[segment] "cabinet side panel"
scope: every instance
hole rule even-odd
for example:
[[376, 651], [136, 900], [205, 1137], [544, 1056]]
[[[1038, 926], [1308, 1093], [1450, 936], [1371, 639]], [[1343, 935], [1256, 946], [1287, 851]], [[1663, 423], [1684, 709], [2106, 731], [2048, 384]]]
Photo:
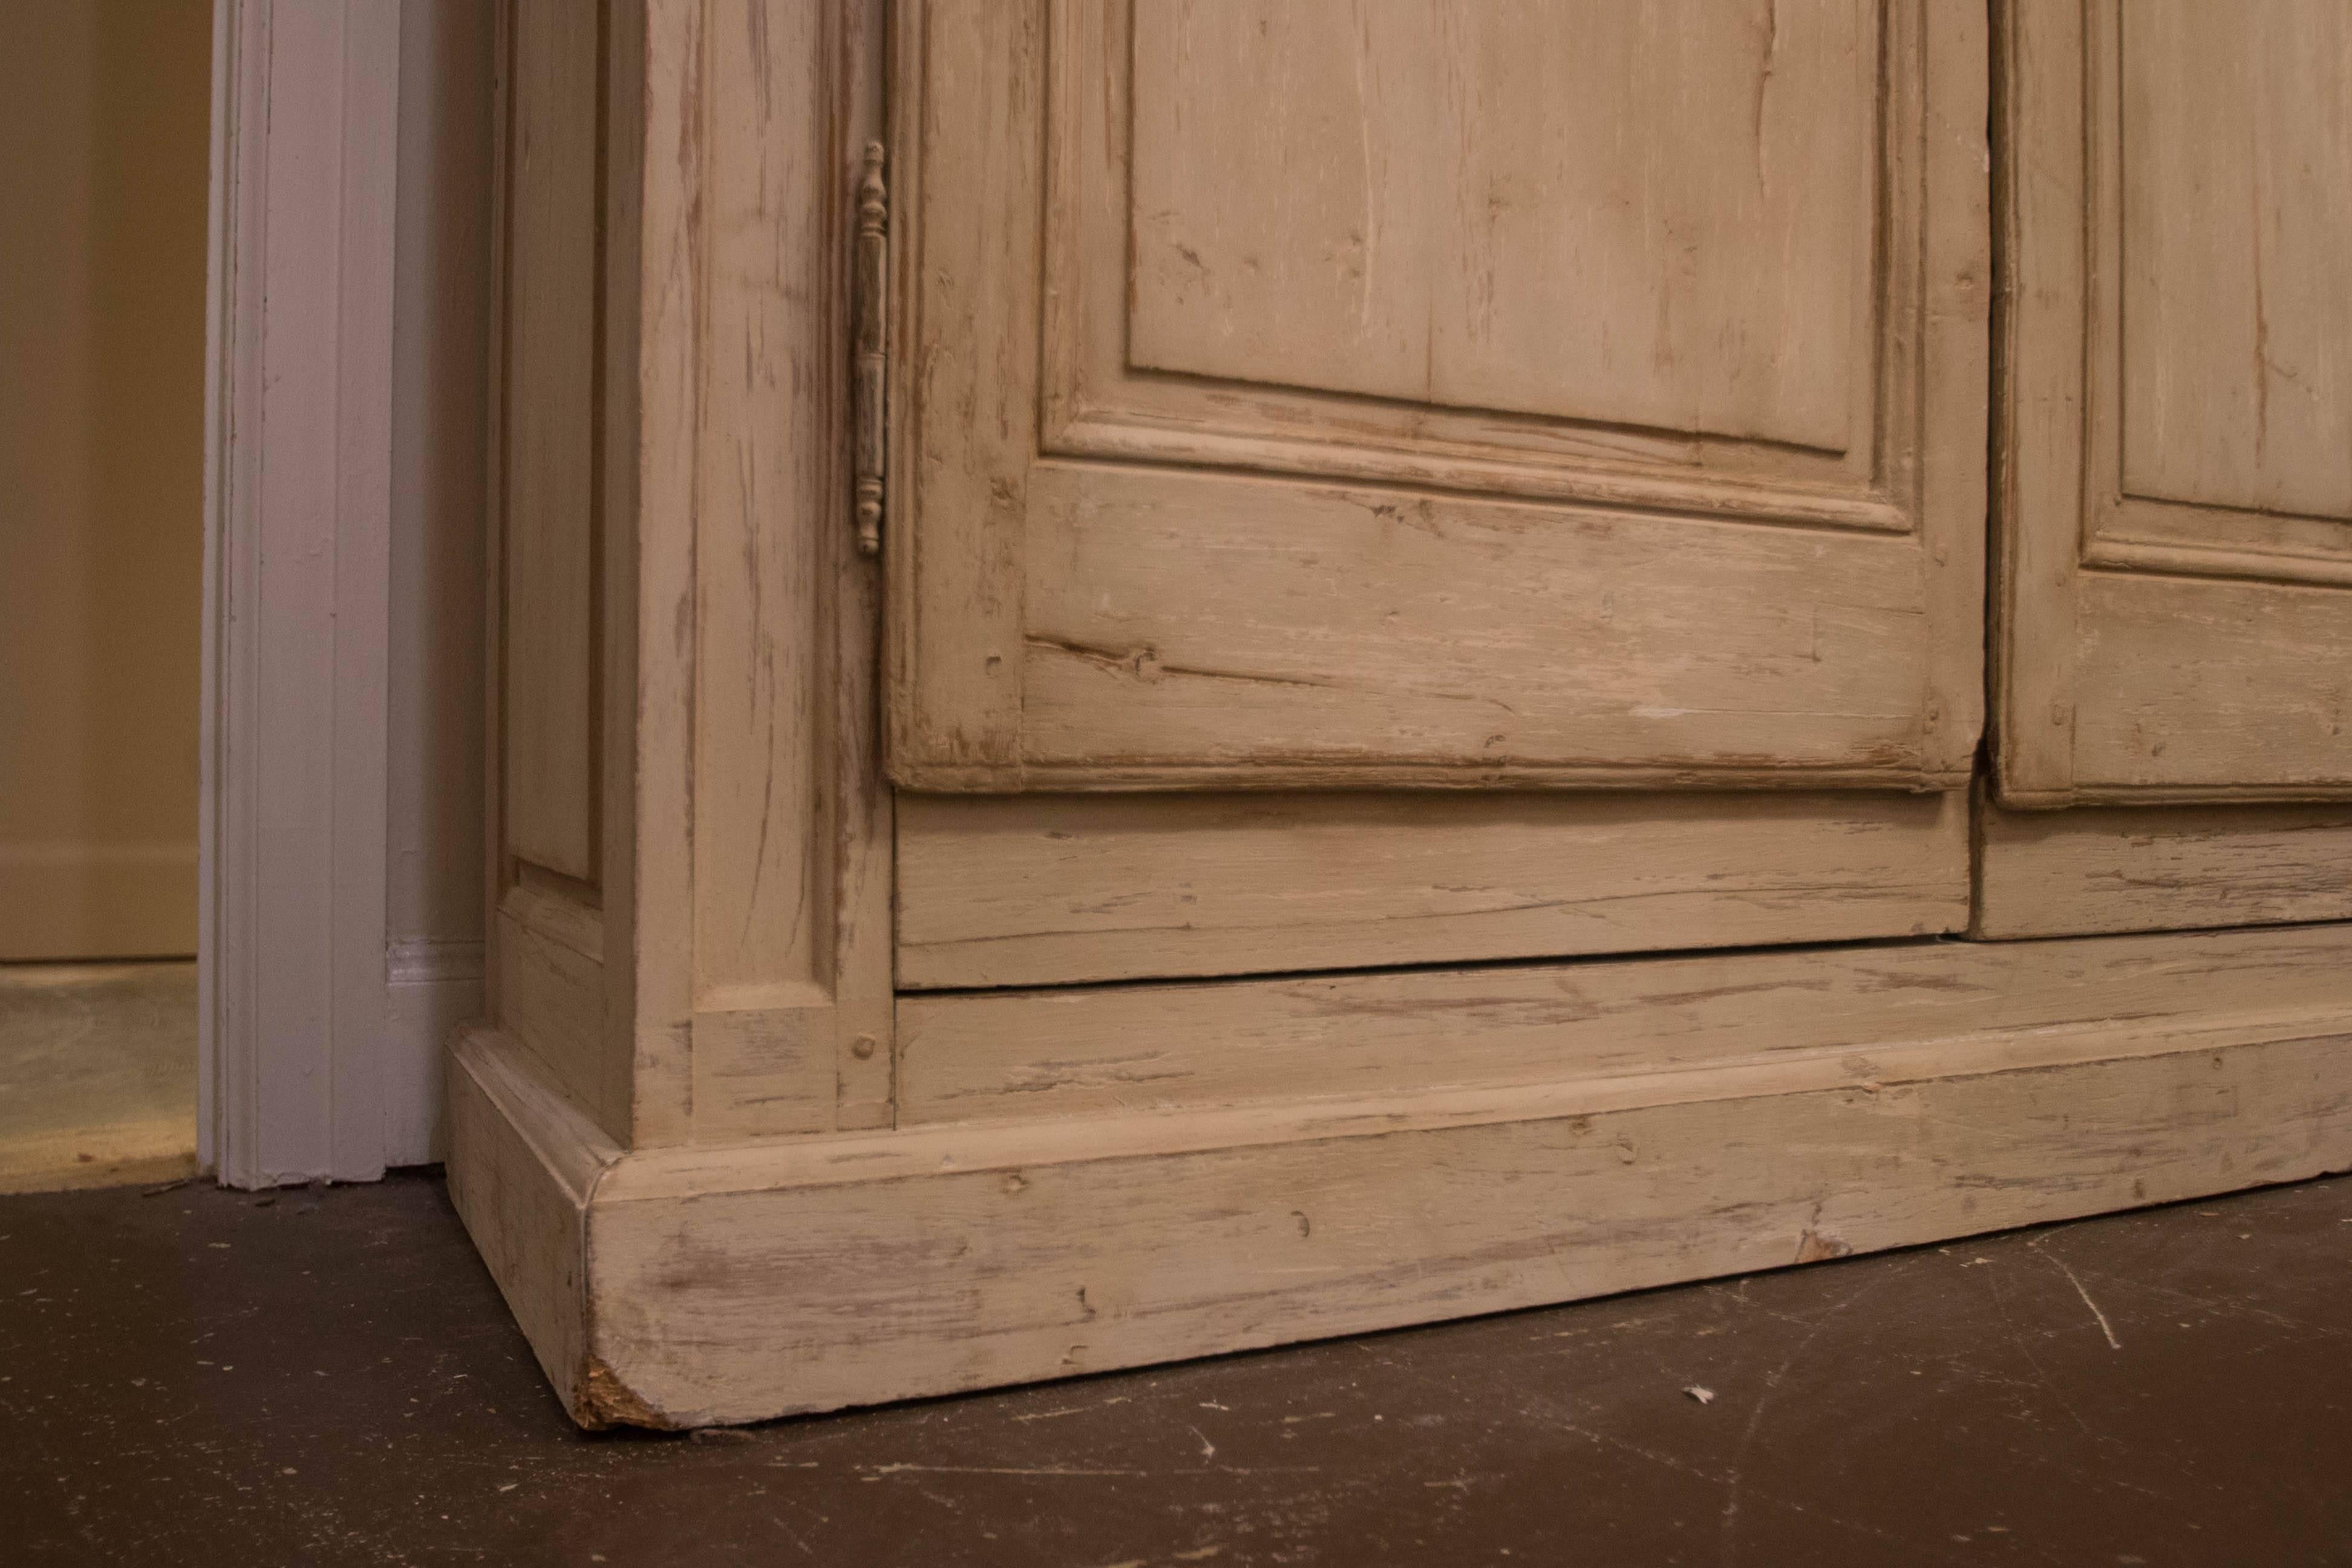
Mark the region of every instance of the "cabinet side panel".
[[490, 503], [493, 523], [489, 623], [496, 660], [490, 689], [490, 1010], [617, 1139], [631, 1136], [635, 1087], [627, 1024], [633, 867], [630, 818], [636, 491], [635, 310], [643, 14], [635, 0], [602, 0], [591, 5], [515, 0], [501, 9]]

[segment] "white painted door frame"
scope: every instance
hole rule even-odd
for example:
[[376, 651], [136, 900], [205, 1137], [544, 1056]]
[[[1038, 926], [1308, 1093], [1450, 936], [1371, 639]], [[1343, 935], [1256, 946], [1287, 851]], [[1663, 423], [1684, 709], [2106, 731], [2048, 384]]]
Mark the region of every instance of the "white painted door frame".
[[386, 734], [394, 237], [401, 5], [386, 0], [218, 0], [215, 9], [212, 230], [208, 310], [203, 764], [200, 837], [200, 1156], [230, 1185], [375, 1178], [387, 1165]]

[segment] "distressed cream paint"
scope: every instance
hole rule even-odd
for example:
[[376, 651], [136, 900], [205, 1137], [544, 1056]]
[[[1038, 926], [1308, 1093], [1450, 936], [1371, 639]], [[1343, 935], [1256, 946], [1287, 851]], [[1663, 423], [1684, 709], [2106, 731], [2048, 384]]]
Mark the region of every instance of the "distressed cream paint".
[[[2121, 6], [2150, 47], [2121, 79], [2128, 165], [2158, 195], [2107, 224], [2074, 182], [2019, 177], [2084, 158], [2080, 111], [2116, 84], [2063, 48], [2074, 7], [1907, 0], [1381, 0], [513, 1], [507, 8], [495, 525], [491, 996], [453, 1053], [451, 1194], [556, 1387], [582, 1423], [697, 1426], [1060, 1376], [1824, 1258], [2352, 1167], [2352, 961], [2337, 689], [2352, 629], [2334, 521], [2274, 509], [2336, 507], [2337, 219], [2252, 199], [2260, 265], [2226, 212], [2188, 233], [2162, 196], [2340, 167], [2341, 7]], [[2126, 308], [2126, 363], [2268, 387], [2268, 417], [2142, 405], [2130, 485], [2184, 497], [2217, 548], [2183, 560], [2143, 516], [2087, 537], [2062, 471], [2085, 407], [2049, 345], [2113, 335], [2063, 277], [2084, 230], [2189, 251], [2213, 306], [2176, 339]], [[890, 311], [879, 563], [859, 551], [856, 308], [882, 289]], [[2042, 774], [2061, 730], [2089, 806], [2029, 814]], [[1998, 780], [1979, 757], [1989, 637], [2007, 675]], [[2051, 676], [2079, 683], [2081, 718], [2016, 706]], [[1994, 235], [2042, 285], [2002, 294]], [[2183, 96], [2165, 73], [2190, 58], [2231, 68]], [[857, 269], [859, 223], [888, 233], [881, 275]]]

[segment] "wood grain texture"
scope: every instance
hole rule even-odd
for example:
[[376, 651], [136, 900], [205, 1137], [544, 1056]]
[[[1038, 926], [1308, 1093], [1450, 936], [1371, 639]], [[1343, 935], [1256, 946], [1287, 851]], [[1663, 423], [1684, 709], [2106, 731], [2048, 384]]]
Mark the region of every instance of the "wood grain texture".
[[1602, 1090], [1533, 1107], [1495, 1103], [1454, 1124], [1416, 1121], [1409, 1100], [1355, 1104], [1343, 1118], [1274, 1110], [934, 1131], [626, 1162], [607, 1177], [590, 1215], [598, 1359], [659, 1425], [702, 1425], [1001, 1384], [1517, 1307], [1903, 1245], [2315, 1174], [2352, 1165], [2352, 1101], [2344, 1070], [2347, 1021], [2339, 1006], [2331, 1034], [2284, 1031], [2244, 1044], [1983, 1072], [1957, 1052], [1931, 1076], [1706, 1099]]
[[[893, 510], [886, 524], [893, 762], [904, 782], [950, 791], [1218, 788], [1221, 793], [916, 800], [903, 821], [907, 980], [893, 997], [889, 805], [870, 739], [878, 594], [849, 546], [844, 261], [856, 151], [879, 124], [880, 7], [656, 0], [612, 11], [613, 112], [644, 129], [603, 199], [635, 237], [604, 276], [634, 335], [604, 342], [632, 457], [603, 480], [630, 509], [604, 625], [631, 648], [606, 736], [605, 919], [574, 879], [503, 867], [497, 1029], [460, 1047], [457, 1171], [468, 1220], [578, 1419], [669, 1426], [749, 1419], [1426, 1321], [2169, 1199], [2352, 1165], [2352, 924], [2042, 942], [1895, 942], [1569, 959], [1697, 942], [1762, 944], [1945, 930], [1962, 914], [1958, 805], [1902, 792], [1963, 777], [1978, 731], [1987, 205], [1982, 19], [1969, 6], [1853, 6], [1581, 13], [1595, 58], [1569, 59], [1557, 10], [1518, 16], [1519, 51], [1480, 41], [1492, 18], [1433, 7], [1429, 60], [1389, 37], [1264, 10], [1281, 47], [1243, 58], [1248, 13], [1071, 0], [940, 0], [895, 7]], [[2328, 711], [2333, 589], [2240, 579], [2256, 599], [2108, 603], [2115, 561], [2079, 570], [2080, 500], [2063, 547], [2002, 554], [2068, 610], [2063, 672], [2134, 718], [2200, 700], [2308, 736]], [[2031, 289], [2004, 304], [2003, 372], [2079, 370], [2011, 398], [2000, 457], [2003, 513], [2081, 489], [2082, 452], [2037, 460], [2028, 442], [2082, 424], [2085, 247], [2033, 248], [2106, 191], [2086, 155], [2075, 187], [2004, 178], [2004, 223]], [[1552, 286], [1529, 269], [1559, 236], [1590, 236], [1595, 297], [1696, 312], [1624, 324], [1634, 360], [1579, 363], [1539, 384]], [[2103, 123], [2079, 85], [2110, 14], [2093, 7], [2092, 39], [2003, 11], [2003, 126]], [[1692, 88], [1669, 149], [1593, 144], [1546, 67]], [[1312, 82], [1269, 163], [1208, 187], [1190, 164], [1271, 81]], [[1621, 212], [1570, 222], [1592, 190], [1636, 190], [1646, 157], [1675, 233], [1706, 258], [1621, 276], [1592, 259], [1658, 237]], [[2305, 652], [2264, 689], [2220, 640], [2239, 611]], [[1718, 258], [1748, 218], [1796, 247], [1735, 274]], [[1510, 783], [1687, 791], [1675, 798], [1507, 794]], [[1252, 358], [1242, 328], [1296, 317], [1302, 340]], [[2141, 784], [2167, 786], [2155, 734], [2124, 725]], [[1318, 171], [1271, 237], [1283, 157]], [[1845, 287], [1832, 252], [1860, 213], [1874, 238]], [[2067, 766], [2108, 718], [2056, 709]], [[1362, 784], [1479, 785], [1445, 796], [1312, 794]], [[1244, 980], [1232, 971], [1296, 963], [1413, 966]], [[1334, 251], [1339, 305], [1301, 282], [1318, 247]], [[1186, 58], [1139, 85], [1138, 37]]]
[[[1837, 131], [1835, 113], [1805, 129], [1783, 123], [1787, 77], [1810, 73], [1866, 87], [1858, 142], [1917, 117], [1916, 98], [1879, 79], [1881, 43], [1898, 56], [1916, 47], [1917, 13], [1899, 7], [1864, 20], [1826, 6], [1759, 12], [1664, 6], [1393, 7], [1338, 15], [1283, 5], [1257, 17], [1285, 34], [1279, 68], [1230, 56], [1238, 6], [1125, 8], [1089, 3], [1054, 10], [1049, 47], [1041, 437], [1047, 453], [1173, 461], [1904, 532], [1918, 410], [1873, 384], [1904, 376], [1920, 279], [1907, 256], [1874, 278], [1857, 226], [1839, 235], [1837, 217], [1914, 226], [1912, 194], [1872, 168], [1833, 202], [1809, 182], [1805, 206], [1838, 216], [1814, 230], [1824, 270], [1854, 269], [1858, 286], [1785, 331], [1739, 379], [1805, 377], [1843, 426], [1825, 448], [1726, 434], [1743, 393], [1714, 381], [1676, 393], [1677, 357], [1761, 348], [1745, 323], [1703, 348], [1678, 339], [1733, 301], [1714, 246], [1687, 243], [1723, 221], [1707, 203], [1726, 199], [1762, 228], [1798, 217], [1781, 202], [1796, 187], [1767, 142]], [[1247, 338], [1252, 361], [1324, 367], [1321, 381], [1349, 385], [1385, 357], [1408, 386], [1415, 373], [1387, 344], [1458, 341], [1463, 368], [1480, 363], [1551, 415], [1297, 385], [1265, 371], [1160, 373], [1139, 363], [1136, 338], [1156, 310], [1248, 319], [1291, 283], [1268, 272], [1313, 267], [1289, 229], [1329, 226], [1326, 285], [1298, 296], [1283, 331]], [[1728, 76], [1752, 113], [1682, 118], [1672, 139], [1620, 136], [1626, 123]], [[1496, 329], [1498, 310], [1529, 341], [1576, 339], [1587, 353], [1529, 366]], [[1621, 396], [1651, 405], [1651, 421], [1572, 416]], [[1421, 55], [1449, 57], [1436, 81], [1422, 61], [1396, 59], [1399, 34], [1417, 30]], [[1177, 96], [1161, 79], [1186, 69], [1165, 43], [1209, 51]], [[1157, 164], [1180, 187], [1188, 169], [1225, 168], [1235, 177], [1165, 190], [1151, 179]], [[1586, 264], [1569, 276], [1549, 268], [1536, 232]], [[1143, 295], [1146, 251], [1183, 228], [1149, 280], [1170, 298]], [[1270, 161], [1291, 165], [1280, 192], [1242, 184]], [[1844, 56], [1823, 38], [1857, 23], [1865, 47]], [[1381, 205], [1425, 206], [1412, 223], [1376, 221]], [[1637, 55], [1662, 91], [1628, 92]], [[1618, 68], [1565, 87], [1613, 49]], [[1616, 275], [1633, 252], [1656, 258], [1641, 276]], [[1239, 118], [1196, 97], [1251, 99]], [[1553, 289], [1570, 297], [1554, 311], [1534, 298]], [[1199, 342], [1154, 352], [1217, 355]]]
[[835, 510], [837, 469], [814, 458], [836, 435], [824, 389], [841, 351], [811, 318], [803, 290], [825, 277], [838, 226], [811, 193], [824, 190], [824, 7], [800, 5], [775, 11], [717, 0], [704, 9], [711, 32], [698, 196], [712, 208], [704, 231], [710, 280], [702, 329], [708, 340], [698, 405], [694, 623], [698, 663], [694, 717], [695, 970], [698, 997], [714, 990], [816, 981], [828, 946], [832, 835], [802, 828], [824, 816], [832, 563], [825, 538]]
[[[894, 24], [891, 159], [894, 305], [888, 492], [893, 510], [883, 548], [891, 579], [889, 740], [893, 775], [912, 757], [993, 769], [1017, 764], [1022, 679], [1020, 534], [1029, 460], [1036, 447], [1036, 303], [1040, 243], [1034, 215], [1043, 195], [1036, 140], [1043, 92], [1042, 5], [1027, 4], [901, 6]], [[955, 76], [987, 83], [975, 123], [954, 123], [928, 105], [922, 85], [929, 58], [955, 60]], [[989, 520], [988, 526], [926, 528], [932, 514]], [[924, 683], [919, 702], [908, 683], [919, 669]]]
[[2345, 663], [2352, 641], [2352, 531], [2336, 497], [2352, 492], [2348, 326], [2339, 284], [2352, 233], [2315, 193], [2352, 156], [2342, 103], [2352, 31], [2336, 6], [2299, 2], [2259, 10], [2103, 2], [2084, 7], [2003, 6], [2003, 230], [2012, 291], [2004, 305], [1997, 646], [1998, 799], [2009, 807], [2339, 799], [2352, 794]]
[[2346, 414], [2352, 402], [2352, 292], [2344, 282], [2352, 252], [2352, 210], [2341, 197], [2352, 184], [2352, 14], [2332, 0], [2272, 0], [2253, 14], [2183, 0], [2136, 0], [2116, 9], [2121, 288], [2118, 357], [2129, 395], [2121, 409], [2122, 488], [2130, 495], [2248, 511], [2352, 521], [2352, 447]]
[[692, 1028], [693, 1133], [698, 1141], [723, 1142], [762, 1135], [833, 1131], [836, 1099], [835, 1007], [812, 986], [810, 1004], [800, 1008], [771, 1005], [732, 1011], [698, 1011]]
[[2081, 700], [2074, 729], [2079, 797], [2129, 800], [2330, 799], [2352, 791], [2352, 595], [2344, 591], [2125, 574], [2084, 574], [2078, 594], [2083, 635], [2076, 665]]
[[2338, 805], [2244, 807], [2079, 808], [2063, 813], [2012, 813], [1984, 800], [1978, 806], [1977, 887], [1970, 935], [1997, 939], [2352, 920], [2352, 809]]
[[589, 1337], [585, 1216], [595, 1185], [621, 1151], [562, 1094], [535, 1072], [510, 1037], [470, 1030], [453, 1044], [447, 1078], [451, 1152], [448, 1166], [448, 1195], [567, 1410], [584, 1425], [604, 1424], [590, 1403], [586, 1349]]
[[1965, 943], [1856, 947], [1277, 979], [905, 997], [900, 1002], [899, 1125], [1150, 1113], [1301, 1099], [1440, 1092], [1472, 1085], [1528, 1084], [1627, 1074], [1745, 1074], [1753, 1064], [1814, 1060], [1824, 1071], [1864, 1080], [1896, 1071], [1906, 1051], [1982, 1050], [1984, 1067], [2018, 1065], [2007, 1049], [2089, 1051], [2170, 1031], [2202, 1032], [2221, 996], [2231, 1020], [2341, 1009], [2352, 957], [2352, 927], [2296, 931], [2162, 936], [1996, 947]]
[[[1922, 321], [1916, 342], [1896, 331], [1890, 354], [1898, 373], [1883, 381], [1880, 396], [1900, 402], [1916, 379], [1920, 402], [1916, 479], [1927, 583], [1926, 635], [1933, 650], [1921, 744], [1923, 771], [1940, 776], [1974, 772], [1986, 723], [1985, 667], [1992, 299], [1995, 291], [1991, 231], [1989, 18], [1975, 7], [1930, 5], [1922, 19], [1923, 47], [1941, 67], [1916, 80], [1898, 77], [1897, 86], [1920, 97], [1922, 179], [1917, 187], [1896, 184], [1897, 205], [1916, 204], [1923, 247]], [[1904, 358], [1906, 345], [1916, 349], [1916, 365]]]
[[[835, 989], [835, 1127], [845, 1131], [889, 1127], [895, 1116], [894, 975], [895, 798], [884, 772], [882, 701], [885, 585], [879, 564], [856, 552], [837, 522], [840, 490], [856, 489], [851, 443], [856, 416], [853, 386], [836, 361], [831, 424], [814, 434], [814, 451], [832, 455], [835, 492], [810, 515], [830, 538], [834, 609], [827, 664], [832, 863], [832, 973]], [[861, 304], [847, 269], [853, 243], [847, 237], [866, 148], [887, 134], [884, 91], [888, 16], [876, 0], [849, 0], [835, 11], [835, 27], [826, 42], [829, 120], [821, 130], [835, 159], [828, 176], [837, 195], [828, 205], [836, 239], [828, 248], [833, 283], [821, 321], [812, 320], [808, 330], [827, 345], [851, 336]], [[875, 302], [887, 320], [887, 297]]]
[[562, 0], [513, 0], [507, 108], [505, 375], [503, 534], [506, 826], [512, 854], [587, 883], [595, 879], [597, 503], [595, 412], [600, 193], [598, 187], [601, 9]]
[[856, 152], [879, 127], [879, 7], [861, 4], [779, 9], [740, 0], [656, 0], [645, 14], [636, 310], [633, 444], [644, 498], [635, 513], [639, 586], [622, 623], [635, 657], [636, 750], [629, 760], [637, 942], [626, 957], [632, 982], [637, 1145], [887, 1124], [890, 1100], [889, 800], [879, 781], [874, 700], [878, 586], [849, 544], [845, 345], [850, 300], [843, 251]]
[[635, 470], [635, 582], [624, 603], [633, 658], [631, 740], [625, 820], [633, 904], [626, 1024], [635, 1064], [635, 1089], [650, 1131], [667, 1142], [689, 1134], [692, 1122], [693, 898], [696, 537], [699, 467], [696, 421], [704, 369], [704, 341], [699, 329], [709, 289], [701, 191], [706, 140], [700, 85], [709, 45], [703, 0], [646, 0], [635, 26], [643, 47], [636, 97], [643, 140], [638, 190], [635, 406], [637, 424], [630, 441]]
[[1701, 795], [1631, 798], [1518, 794], [1145, 796], [905, 797], [898, 805], [898, 979], [907, 989], [1028, 985], [1919, 935], [1958, 930], [1966, 919], [1968, 850], [1964, 798], [1860, 793], [1780, 798]]
[[[1472, 408], [1763, 440], [1839, 453], [1868, 427], [1879, 16], [1864, 0], [1781, 5], [1698, 1], [1586, 8], [1531, 0], [1465, 7], [1437, 0], [1360, 9], [1336, 37], [1337, 17], [1307, 5], [1259, 4], [1145, 5], [1133, 13], [1130, 363], [1137, 367]], [[1748, 243], [1735, 248], [1705, 239], [1735, 210]], [[1621, 160], [1592, 155], [1610, 143], [1643, 151]]]
[[627, 1063], [630, 1142], [658, 1142], [680, 1137], [688, 1114], [685, 1055], [673, 1037], [637, 1026], [643, 901], [638, 889], [646, 728], [657, 723], [644, 695], [639, 605], [644, 588], [643, 420], [648, 257], [664, 259], [648, 243], [657, 231], [648, 218], [648, 81], [655, 65], [646, 0], [606, 0], [605, 134], [600, 161], [604, 194], [601, 295], [600, 483], [602, 510], [600, 621], [599, 904], [604, 958], [604, 1049], [612, 1061]]
[[2083, 481], [2085, 397], [2082, 318], [2085, 246], [2082, 215], [2088, 187], [2084, 158], [2068, 154], [2084, 142], [2081, 8], [2003, 5], [1992, 8], [1997, 42], [1994, 74], [1996, 229], [2003, 282], [1992, 318], [1995, 394], [1992, 448], [1991, 733], [1994, 773], [2002, 799], [2012, 805], [2063, 805], [2073, 797], [2078, 531], [2063, 521], [2078, 519]]
[[[642, 216], [646, 14], [636, 0], [604, 0], [587, 8], [512, 0], [499, 13], [497, 329], [492, 359], [490, 510], [499, 543], [489, 564], [491, 646], [499, 650], [485, 710], [493, 766], [486, 801], [489, 846], [486, 1005], [618, 1142], [659, 1139], [664, 1104], [659, 1064], [640, 1060], [634, 1018], [636, 859], [633, 791], [604, 789], [604, 779], [635, 781], [638, 724], [634, 589], [637, 575], [639, 238]], [[526, 353], [531, 333], [551, 338], [557, 349]]]
[[1705, 781], [1796, 788], [1825, 783], [1937, 784], [1916, 772], [1930, 667], [1925, 581], [1916, 542], [1722, 524], [1666, 525], [1650, 518], [1199, 475], [1041, 463], [1030, 472], [1023, 728], [1026, 785], [1394, 783], [1487, 787], [1506, 779], [1633, 787]]
[[[1779, 35], [1692, 12], [1530, 11], [1522, 27], [1444, 12], [1424, 61], [1382, 22], [1363, 34], [1282, 7], [1283, 40], [1262, 58], [1244, 11], [1154, 8], [1131, 37], [1116, 6], [939, 3], [912, 7], [900, 31], [894, 231], [900, 252], [895, 426], [891, 771], [901, 785], [935, 790], [1490, 785], [1946, 788], [1960, 779], [1977, 731], [1981, 463], [1949, 460], [1981, 445], [1985, 234], [1981, 27], [1958, 9], [1895, 5], [1874, 20], [1835, 5], [1803, 10]], [[1688, 169], [1579, 136], [1543, 83], [1583, 65], [1569, 36], [1654, 66], [1659, 103], [1683, 103]], [[1544, 351], [1557, 279], [1529, 270], [1572, 233], [1580, 286], [1629, 289], [1658, 308], [1559, 320], [1580, 353]], [[1806, 287], [1748, 292], [1756, 268], [1634, 268], [1633, 256], [1742, 254], [1785, 218]], [[1338, 246], [1356, 295], [1356, 314], [1292, 304], [1310, 253]], [[1196, 183], [1241, 123], [1284, 132], [1260, 174]], [[1783, 183], [1803, 137], [1826, 138], [1801, 205]], [[1036, 459], [1039, 451], [1153, 460], [1149, 468]], [[1644, 216], [1583, 198], [1651, 189]], [[1541, 416], [1463, 410], [1480, 401], [1573, 411]], [[1778, 98], [1819, 77], [1809, 119]], [[1160, 72], [1129, 102], [1131, 57]], [[1862, 254], [1862, 228], [1906, 237]]]
[[[586, 797], [601, 814], [592, 882], [525, 855], [514, 824], [537, 807], [512, 784], [497, 794], [491, 1011], [618, 1140], [630, 1147], [888, 1124], [891, 1116], [889, 798], [880, 781], [875, 696], [879, 587], [848, 546], [843, 342], [850, 302], [841, 248], [852, 151], [879, 130], [880, 7], [861, 3], [779, 10], [741, 0], [603, 0], [587, 147], [600, 222], [579, 271], [592, 282], [588, 409], [600, 432], [583, 481], [604, 520], [591, 609], [603, 616], [582, 677], [596, 708], [591, 739], [614, 787]], [[506, 426], [561, 367], [507, 355], [494, 368]], [[511, 757], [532, 694], [508, 681], [495, 693], [493, 742]], [[494, 565], [493, 617], [514, 626], [517, 584], [541, 567], [509, 553]], [[525, 202], [520, 150], [507, 159], [506, 206]], [[504, 308], [515, 317], [528, 279], [508, 268]], [[525, 113], [525, 90], [509, 85], [508, 117]]]
[[856, 554], [847, 512], [850, 399], [844, 360], [854, 303], [845, 262], [858, 153], [877, 118], [878, 11], [868, 5], [772, 9], [745, 0], [714, 0], [706, 12], [717, 48], [704, 105], [701, 185], [709, 276], [698, 405], [694, 801], [694, 1136], [704, 1141], [887, 1123], [890, 1095], [889, 798], [878, 777], [874, 715], [877, 594], [874, 570]]
[[2352, 73], [2352, 26], [2326, 0], [2294, 0], [2251, 16], [2166, 0], [2151, 6], [2106, 5], [2089, 11], [2087, 111], [2093, 126], [2091, 259], [2087, 286], [2095, 411], [2087, 445], [2095, 475], [2084, 544], [2086, 562], [2132, 570], [2352, 585], [2352, 453], [2343, 438], [2352, 391], [2352, 311], [2339, 288], [2352, 231], [2333, 195], [2352, 169], [2346, 78]]
[[635, 1086], [632, 1057], [625, 1034], [615, 1030], [608, 1015], [604, 931], [598, 914], [560, 893], [526, 886], [511, 889], [495, 914], [488, 957], [495, 982], [499, 1022], [536, 1054], [548, 1074], [591, 1111], [609, 1135], [625, 1142], [630, 1134]]

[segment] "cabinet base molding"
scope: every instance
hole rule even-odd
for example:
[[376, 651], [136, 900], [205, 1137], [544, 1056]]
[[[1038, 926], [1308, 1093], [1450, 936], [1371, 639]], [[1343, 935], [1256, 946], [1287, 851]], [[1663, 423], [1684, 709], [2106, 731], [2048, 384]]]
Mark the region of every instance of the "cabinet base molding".
[[[2122, 1011], [2103, 1026], [1959, 1027], [1948, 1008], [1866, 1047], [1774, 1048], [1697, 1067], [1362, 1094], [625, 1151], [607, 1138], [515, 1038], [487, 1027], [462, 1033], [451, 1058], [451, 1195], [549, 1375], [581, 1425], [693, 1427], [964, 1391], [1550, 1303], [1946, 1238], [2352, 1169], [2352, 975], [2336, 927], [2235, 934], [2231, 945], [2271, 940], [2303, 984], [2216, 984], [2200, 1013]], [[2116, 950], [2156, 969], [2194, 964], [2209, 935], [2002, 944], [1996, 952]], [[1951, 952], [1956, 974], [1980, 971], [1986, 949], [1947, 942], [1909, 950]]]

